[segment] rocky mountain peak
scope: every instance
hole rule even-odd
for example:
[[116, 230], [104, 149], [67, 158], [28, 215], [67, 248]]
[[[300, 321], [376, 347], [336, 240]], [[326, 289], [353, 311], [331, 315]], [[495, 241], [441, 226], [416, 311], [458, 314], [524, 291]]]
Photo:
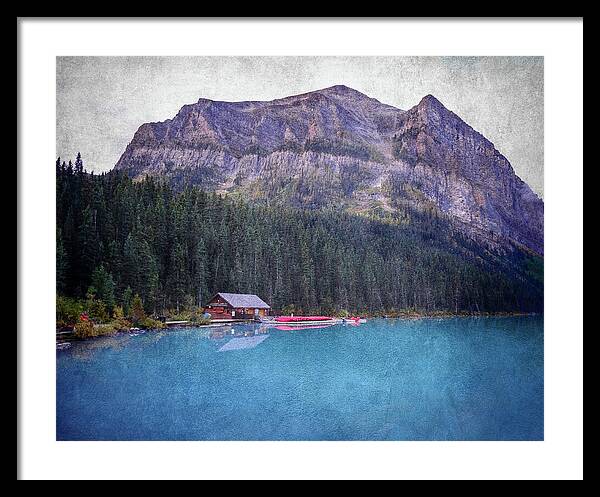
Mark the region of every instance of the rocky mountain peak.
[[418, 105], [418, 107], [422, 108], [424, 107], [437, 108], [441, 108], [446, 109], [443, 105], [437, 98], [430, 94], [428, 94], [421, 99]]
[[334, 206], [358, 213], [386, 215], [408, 208], [419, 211], [434, 211], [447, 218], [468, 235], [491, 246], [521, 245], [536, 253], [543, 253], [543, 203], [515, 174], [509, 162], [490, 142], [432, 95], [427, 95], [407, 112], [388, 105], [344, 85], [336, 85], [323, 89], [270, 101], [222, 102], [200, 98], [195, 104], [185, 105], [173, 119], [141, 125], [115, 167], [134, 177], [159, 176], [168, 179], [177, 187], [192, 184], [226, 193], [242, 192], [248, 199], [259, 201], [277, 201], [304, 208]]

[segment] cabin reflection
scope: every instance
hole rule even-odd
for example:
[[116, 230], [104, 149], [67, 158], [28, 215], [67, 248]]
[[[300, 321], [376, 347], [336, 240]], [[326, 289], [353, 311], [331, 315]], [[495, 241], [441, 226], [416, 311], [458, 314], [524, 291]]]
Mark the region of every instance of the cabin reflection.
[[249, 337], [257, 335], [263, 335], [268, 334], [268, 327], [264, 325], [249, 326], [247, 325], [240, 326], [230, 325], [220, 327], [211, 329], [208, 334], [209, 338], [217, 340], [232, 337]]
[[222, 340], [227, 338], [231, 339], [218, 349], [219, 352], [224, 352], [238, 350], [251, 349], [256, 347], [269, 337], [267, 326], [259, 325], [261, 326], [224, 326], [211, 330], [209, 334], [209, 338], [215, 340]]
[[255, 335], [253, 336], [248, 336], [233, 338], [226, 343], [220, 348], [219, 347], [218, 352], [224, 352], [237, 350], [252, 349], [260, 344], [270, 336], [268, 335]]

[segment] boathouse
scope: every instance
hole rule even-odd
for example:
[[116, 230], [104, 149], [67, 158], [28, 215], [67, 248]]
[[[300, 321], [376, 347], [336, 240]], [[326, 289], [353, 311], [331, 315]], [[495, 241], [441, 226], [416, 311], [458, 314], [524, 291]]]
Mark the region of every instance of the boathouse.
[[250, 319], [261, 316], [265, 316], [269, 314], [270, 306], [255, 294], [245, 294], [223, 293], [221, 292], [212, 297], [204, 308], [204, 312], [210, 314], [213, 320], [224, 319]]

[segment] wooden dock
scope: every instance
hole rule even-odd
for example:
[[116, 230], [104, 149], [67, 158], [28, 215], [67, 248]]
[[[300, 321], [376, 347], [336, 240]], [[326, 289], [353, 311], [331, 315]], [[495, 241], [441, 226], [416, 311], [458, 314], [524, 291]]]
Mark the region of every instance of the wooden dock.
[[166, 321], [163, 323], [167, 326], [180, 326], [191, 325], [192, 323], [191, 321], [187, 320], [178, 320], [176, 321]]
[[201, 325], [188, 320], [170, 321], [165, 321], [164, 323], [167, 327], [174, 326], [197, 326], [201, 327], [213, 325], [229, 324], [238, 323], [237, 324], [254, 322], [254, 319], [211, 319], [210, 323]]

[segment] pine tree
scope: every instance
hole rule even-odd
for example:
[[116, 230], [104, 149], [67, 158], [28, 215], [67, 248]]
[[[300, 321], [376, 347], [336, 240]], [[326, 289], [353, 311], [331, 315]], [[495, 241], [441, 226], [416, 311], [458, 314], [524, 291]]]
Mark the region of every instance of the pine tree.
[[123, 293], [122, 299], [121, 299], [124, 312], [125, 316], [129, 316], [130, 315], [133, 298], [133, 293], [132, 288], [128, 286]]
[[93, 272], [91, 278], [91, 285], [96, 291], [96, 297], [104, 303], [108, 309], [112, 309], [115, 305], [115, 294], [114, 296], [115, 285], [111, 274], [106, 271], [103, 265], [99, 265]]
[[177, 309], [178, 313], [181, 305], [185, 299], [188, 279], [188, 273], [186, 269], [186, 256], [184, 248], [181, 243], [175, 244], [171, 253], [170, 268], [170, 282], [169, 286], [171, 295]]
[[138, 289], [138, 284], [137, 278], [138, 274], [138, 249], [136, 240], [132, 233], [129, 233], [124, 244], [121, 278], [122, 285], [128, 287]]
[[80, 175], [83, 174], [84, 170], [83, 161], [80, 153], [78, 153], [75, 161], [75, 165], [74, 169], [75, 173]]
[[65, 293], [67, 289], [67, 281], [69, 265], [68, 256], [62, 238], [61, 229], [57, 227], [56, 256], [56, 280], [57, 292], [60, 296]]
[[133, 298], [131, 306], [130, 315], [132, 320], [135, 325], [139, 325], [146, 319], [146, 315], [141, 297], [137, 293]]
[[86, 284], [90, 281], [91, 271], [100, 261], [100, 242], [96, 227], [96, 213], [89, 206], [84, 209], [82, 216], [82, 223], [78, 235], [80, 242], [80, 265], [78, 268], [82, 282]]
[[196, 301], [198, 306], [200, 307], [204, 305], [206, 299], [209, 297], [206, 282], [206, 249], [203, 238], [200, 238], [197, 243], [195, 254], [194, 267], [194, 281], [196, 292]]
[[314, 267], [313, 261], [310, 254], [307, 241], [302, 238], [300, 248], [300, 252], [302, 276], [301, 275], [302, 301], [302, 306], [305, 312], [311, 312], [315, 307], [315, 291], [314, 284], [315, 282]]

